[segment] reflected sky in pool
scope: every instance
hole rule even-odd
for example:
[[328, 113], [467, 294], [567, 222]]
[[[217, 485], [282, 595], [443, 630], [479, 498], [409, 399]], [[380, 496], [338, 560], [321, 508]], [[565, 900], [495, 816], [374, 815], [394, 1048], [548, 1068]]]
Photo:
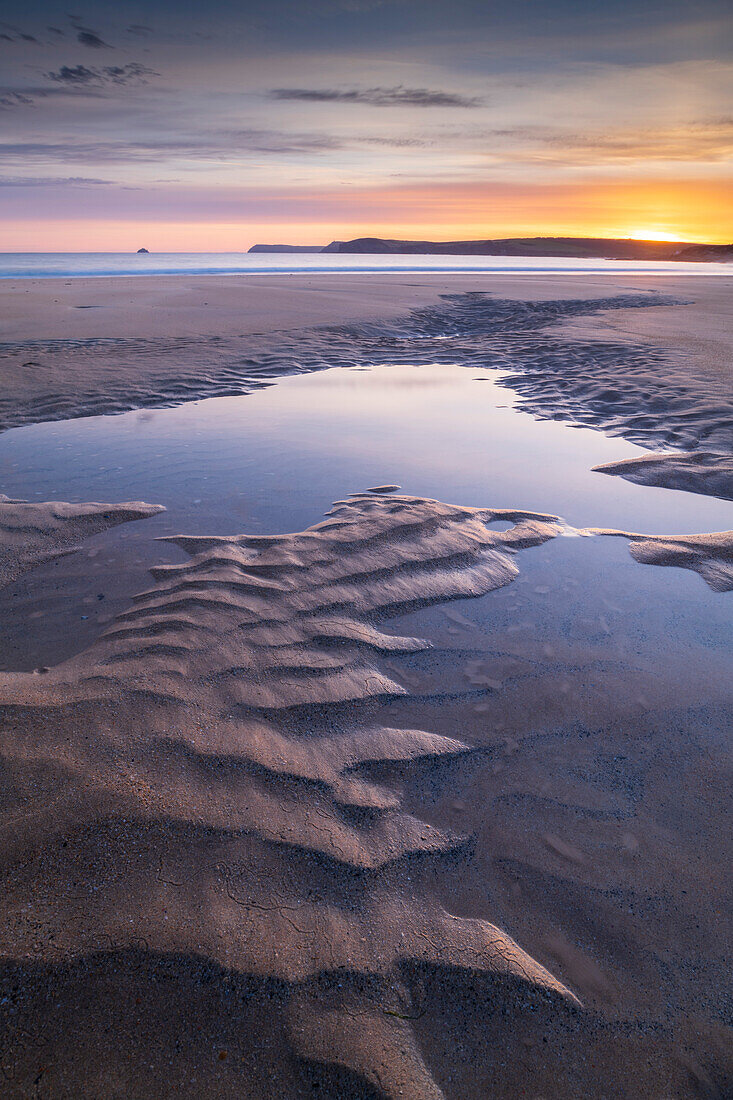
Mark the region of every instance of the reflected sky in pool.
[[[4, 667], [32, 667], [83, 648], [136, 591], [149, 586], [148, 566], [159, 560], [181, 560], [181, 551], [154, 541], [157, 536], [181, 532], [221, 534], [298, 530], [317, 522], [333, 500], [375, 484], [398, 483], [408, 492], [466, 505], [523, 508], [560, 514], [572, 527], [607, 526], [664, 534], [719, 530], [733, 527], [733, 503], [680, 492], [634, 485], [621, 479], [592, 472], [593, 465], [642, 453], [627, 441], [552, 421], [539, 421], [512, 408], [512, 392], [498, 385], [496, 373], [445, 364], [430, 367], [388, 366], [362, 370], [338, 369], [287, 378], [246, 396], [205, 400], [176, 407], [22, 427], [0, 435], [0, 492], [32, 500], [140, 500], [167, 505], [166, 514], [91, 538], [81, 553], [34, 572], [3, 595], [0, 608], [5, 623], [0, 651]], [[604, 586], [639, 584], [644, 603], [660, 601], [658, 630], [663, 630], [665, 599], [678, 617], [680, 594], [697, 609], [690, 621], [724, 617], [730, 598], [709, 593], [700, 577], [682, 570], [644, 568], [631, 560], [624, 542], [593, 539], [573, 548], [565, 538], [541, 557], [573, 556], [575, 574], [604, 575]]]

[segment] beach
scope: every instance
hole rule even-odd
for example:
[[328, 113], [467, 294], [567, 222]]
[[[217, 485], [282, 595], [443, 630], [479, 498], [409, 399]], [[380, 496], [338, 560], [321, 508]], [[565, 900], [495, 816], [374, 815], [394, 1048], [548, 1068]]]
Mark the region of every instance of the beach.
[[0, 279], [0, 724], [3, 740], [0, 978], [3, 1096], [258, 1096], [475, 1100], [517, 1097], [724, 1098], [733, 1086], [729, 983], [730, 731], [733, 714], [733, 303], [728, 276], [429, 274], [425, 273]]
[[[587, 301], [658, 296], [671, 302], [643, 309], [592, 311], [590, 322], [569, 315], [558, 319], [576, 339], [637, 344], [666, 352], [664, 370], [617, 377], [613, 367], [594, 362], [593, 384], [608, 391], [618, 382], [631, 403], [643, 407], [644, 394], [672, 375], [670, 390], [685, 406], [713, 404], [714, 431], [722, 427], [730, 450], [731, 417], [730, 368], [733, 340], [727, 277], [493, 276], [349, 276], [233, 276], [7, 280], [0, 284], [2, 331], [0, 422], [5, 427], [25, 422], [116, 411], [247, 390], [248, 382], [294, 370], [314, 369], [324, 358], [317, 331], [310, 363], [298, 359], [299, 332], [411, 318], [411, 312], [446, 305], [446, 295], [475, 294], [518, 302]], [[525, 378], [524, 387], [537, 410], [574, 415], [588, 393], [588, 376], [579, 376], [570, 392], [560, 393], [540, 366], [541, 381]], [[663, 439], [676, 409], [655, 410], [655, 432]], [[607, 421], [619, 410], [613, 399], [605, 401]], [[597, 415], [603, 420], [603, 393]]]

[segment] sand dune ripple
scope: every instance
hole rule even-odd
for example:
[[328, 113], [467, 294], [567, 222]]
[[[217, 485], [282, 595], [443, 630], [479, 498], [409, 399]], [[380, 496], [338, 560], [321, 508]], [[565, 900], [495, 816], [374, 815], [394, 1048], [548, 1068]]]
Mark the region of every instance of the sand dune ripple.
[[[338, 502], [323, 522], [292, 536], [175, 537], [190, 561], [154, 570], [156, 586], [139, 596], [90, 649], [42, 675], [0, 674], [3, 791], [0, 824], [4, 857], [0, 949], [5, 959], [44, 962], [134, 950], [208, 959], [227, 970], [277, 982], [287, 1001], [285, 1015], [291, 1048], [305, 1059], [347, 1067], [386, 1096], [439, 1097], [410, 1026], [402, 988], [402, 969], [410, 965], [513, 982], [542, 997], [573, 1003], [573, 995], [499, 928], [481, 919], [454, 918], [422, 882], [421, 866], [467, 851], [467, 837], [431, 825], [401, 810], [399, 773], [419, 760], [433, 767], [472, 751], [458, 739], [421, 730], [377, 727], [368, 718], [368, 702], [407, 694], [405, 686], [379, 668], [380, 654], [424, 650], [427, 641], [383, 633], [381, 623], [406, 609], [485, 593], [511, 582], [518, 572], [513, 554], [557, 535], [554, 517], [516, 511], [464, 508], [396, 494], [392, 485]], [[118, 519], [140, 505], [106, 510]], [[506, 531], [488, 527], [496, 519], [512, 523]]]
[[521, 405], [536, 414], [588, 424], [656, 447], [662, 444], [727, 452], [733, 451], [733, 409], [727, 377], [712, 378], [656, 347], [632, 341], [587, 339], [560, 326], [606, 313], [675, 305], [675, 300], [658, 294], [614, 294], [605, 298], [522, 301], [470, 292], [444, 295], [438, 305], [416, 309], [403, 319], [338, 325], [264, 335], [112, 338], [30, 340], [0, 344], [6, 365], [0, 372], [5, 389], [0, 400], [0, 430], [26, 423], [119, 412], [142, 407], [161, 407], [206, 397], [245, 394], [282, 376], [339, 367], [453, 362], [470, 368], [494, 367], [507, 372], [504, 383], [520, 395]]

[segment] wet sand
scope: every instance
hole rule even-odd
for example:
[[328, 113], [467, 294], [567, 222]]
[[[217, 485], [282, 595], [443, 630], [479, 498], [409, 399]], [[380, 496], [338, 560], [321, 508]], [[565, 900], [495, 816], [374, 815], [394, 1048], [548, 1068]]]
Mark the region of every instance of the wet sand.
[[[325, 520], [293, 535], [178, 536], [170, 540], [188, 560], [151, 569], [154, 581], [88, 648], [48, 670], [0, 674], [0, 721], [3, 739], [0, 1065], [7, 1097], [243, 1097], [434, 1098], [727, 1098], [732, 1086], [725, 825], [730, 813], [728, 731], [733, 708], [725, 653], [704, 638], [680, 639], [673, 659], [660, 661], [600, 620], [594, 645], [560, 634], [548, 643], [526, 617], [545, 597], [518, 595], [525, 560], [562, 542], [587, 555], [601, 538], [564, 540], [557, 517], [518, 510], [451, 506], [383, 485], [337, 502]], [[676, 335], [729, 308], [720, 280], [505, 280], [401, 278], [388, 287], [380, 277], [350, 277], [346, 291], [263, 280], [244, 307], [231, 280], [135, 280], [141, 317], [118, 305], [121, 280], [75, 280], [63, 300], [69, 327], [45, 312], [44, 295], [62, 292], [39, 282], [6, 335], [4, 424], [189, 400], [203, 393], [241, 392], [290, 372], [365, 361], [430, 362], [442, 346], [461, 366], [500, 365], [527, 408], [650, 443], [694, 447], [693, 457], [641, 463], [646, 483], [726, 496], [731, 404], [729, 326], [707, 338], [705, 354], [679, 355]], [[154, 515], [156, 504], [25, 504], [0, 498], [0, 562], [8, 581], [108, 526]], [[636, 561], [694, 569], [722, 601], [730, 599], [731, 532], [663, 539], [607, 529], [626, 538]], [[221, 351], [190, 297], [223, 283]], [[571, 571], [562, 581], [572, 620], [587, 602]], [[34, 320], [38, 365], [13, 382], [18, 357], [27, 354]], [[623, 326], [646, 314], [658, 318], [643, 339]], [[661, 293], [698, 303], [649, 305]], [[486, 599], [488, 620], [472, 613]]]
[[[372, 770], [461, 756], [469, 746], [428, 732], [317, 721], [318, 708], [352, 707], [405, 694], [405, 689], [379, 670], [375, 656], [426, 649], [423, 640], [382, 634], [371, 627], [406, 607], [480, 595], [511, 582], [519, 570], [506, 552], [541, 544], [557, 532], [551, 517], [456, 508], [414, 498], [367, 493], [339, 503], [324, 522], [296, 536], [175, 539], [192, 557], [190, 565], [157, 568], [158, 586], [140, 597], [88, 652], [45, 673], [0, 675], [6, 769], [16, 793], [4, 815], [2, 851], [16, 873], [3, 891], [3, 954], [44, 962], [89, 955], [107, 940], [124, 952], [144, 940], [149, 950], [179, 956], [202, 955], [220, 966], [283, 985], [291, 1046], [305, 1057], [347, 1067], [393, 1096], [440, 1096], [391, 989], [407, 963], [496, 975], [577, 1005], [577, 999], [503, 932], [487, 922], [460, 920], [397, 880], [413, 862], [460, 850], [467, 838], [402, 813], [396, 790], [370, 778]], [[331, 998], [319, 997], [318, 984], [333, 972], [344, 974]], [[173, 880], [185, 885], [183, 903], [168, 889], [154, 885]], [[166, 832], [168, 840], [147, 846], [150, 829]], [[81, 904], [100, 889], [105, 897], [100, 905]], [[111, 844], [109, 834], [122, 828], [127, 840]], [[506, 532], [487, 529], [498, 520], [511, 523]], [[108, 876], [111, 849], [116, 849], [114, 879]], [[162, 878], [154, 873], [162, 857], [168, 866]], [[126, 714], [124, 729], [115, 724], [114, 714]], [[30, 908], [41, 922], [24, 923]]]
[[83, 539], [121, 523], [148, 517], [165, 509], [140, 502], [117, 504], [30, 503], [12, 499], [0, 494], [0, 588], [10, 585], [22, 575], [45, 563], [74, 550]]

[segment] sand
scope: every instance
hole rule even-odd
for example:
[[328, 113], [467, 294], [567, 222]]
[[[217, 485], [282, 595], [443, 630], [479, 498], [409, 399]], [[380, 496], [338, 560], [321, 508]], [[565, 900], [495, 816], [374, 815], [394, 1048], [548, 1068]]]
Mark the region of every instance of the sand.
[[[652, 1095], [656, 1080], [671, 1080], [673, 1096], [723, 1095], [731, 1071], [717, 1004], [723, 965], [715, 915], [723, 907], [722, 883], [694, 858], [701, 823], [691, 803], [682, 828], [666, 826], [669, 780], [649, 738], [654, 722], [666, 723], [664, 756], [689, 795], [707, 785], [706, 828], [715, 830], [724, 780], [710, 742], [701, 760], [690, 754], [685, 708], [695, 704], [700, 685], [690, 667], [674, 666], [650, 678], [632, 655], [572, 646], [550, 653], [499, 634], [489, 655], [475, 658], [478, 628], [466, 614], [450, 610], [446, 636], [428, 639], [387, 630], [389, 621], [432, 605], [503, 591], [521, 576], [522, 554], [555, 539], [563, 530], [553, 516], [503, 509], [457, 507], [402, 494], [387, 484], [336, 503], [324, 521], [295, 535], [175, 536], [189, 561], [153, 569], [156, 585], [139, 595], [90, 648], [42, 674], [0, 673], [3, 763], [0, 985], [12, 1006], [1, 1047], [7, 1096], [25, 1096], [40, 1071], [51, 1096], [148, 1095], [261, 1096], [268, 1079], [277, 1095], [410, 1098], [514, 1096], [529, 1083], [547, 1097]], [[645, 540], [667, 565], [670, 545], [710, 559], [717, 540]], [[415, 781], [448, 800], [460, 767], [465, 789], [444, 816], [411, 792]], [[645, 798], [615, 771], [634, 738], [634, 768], [643, 768]], [[469, 693], [452, 691], [434, 651], [457, 672], [463, 659]], [[84, 506], [39, 505], [33, 527], [58, 513], [84, 514]], [[711, 704], [723, 678], [710, 660]], [[393, 662], [425, 656], [421, 673]], [[558, 786], [557, 753], [565, 757], [567, 779]], [[528, 951], [513, 939], [520, 928], [534, 947]], [[577, 923], [562, 933], [565, 912]]]
[[[470, 752], [460, 741], [413, 729], [379, 728], [333, 717], [334, 707], [405, 695], [406, 689], [379, 670], [376, 655], [425, 649], [429, 643], [380, 633], [373, 626], [407, 608], [485, 594], [514, 580], [519, 570], [510, 554], [540, 544], [560, 532], [552, 516], [447, 506], [434, 501], [371, 492], [337, 503], [324, 523], [289, 536], [179, 537], [173, 540], [193, 556], [189, 564], [156, 568], [157, 586], [139, 597], [91, 649], [41, 675], [0, 673], [5, 774], [12, 789], [0, 821], [4, 859], [0, 951], [4, 957], [39, 962], [92, 955], [108, 944], [121, 953], [144, 941], [148, 951], [207, 958], [234, 972], [279, 981], [289, 990], [285, 1012], [294, 1051], [307, 1058], [347, 1067], [390, 1096], [424, 1100], [441, 1097], [393, 995], [402, 966], [477, 972], [526, 985], [536, 995], [578, 1001], [569, 990], [492, 923], [457, 918], [409, 886], [409, 865], [464, 848], [467, 838], [403, 813], [396, 789], [370, 774], [419, 761], [437, 762]], [[329, 1006], [317, 989], [323, 973], [343, 974]], [[343, 905], [354, 876], [362, 876], [358, 906]], [[496, 520], [512, 524], [504, 531], [488, 529]]]
[[594, 467], [594, 471], [620, 476], [636, 484], [670, 488], [733, 500], [733, 456], [701, 451], [693, 453], [652, 454]]

